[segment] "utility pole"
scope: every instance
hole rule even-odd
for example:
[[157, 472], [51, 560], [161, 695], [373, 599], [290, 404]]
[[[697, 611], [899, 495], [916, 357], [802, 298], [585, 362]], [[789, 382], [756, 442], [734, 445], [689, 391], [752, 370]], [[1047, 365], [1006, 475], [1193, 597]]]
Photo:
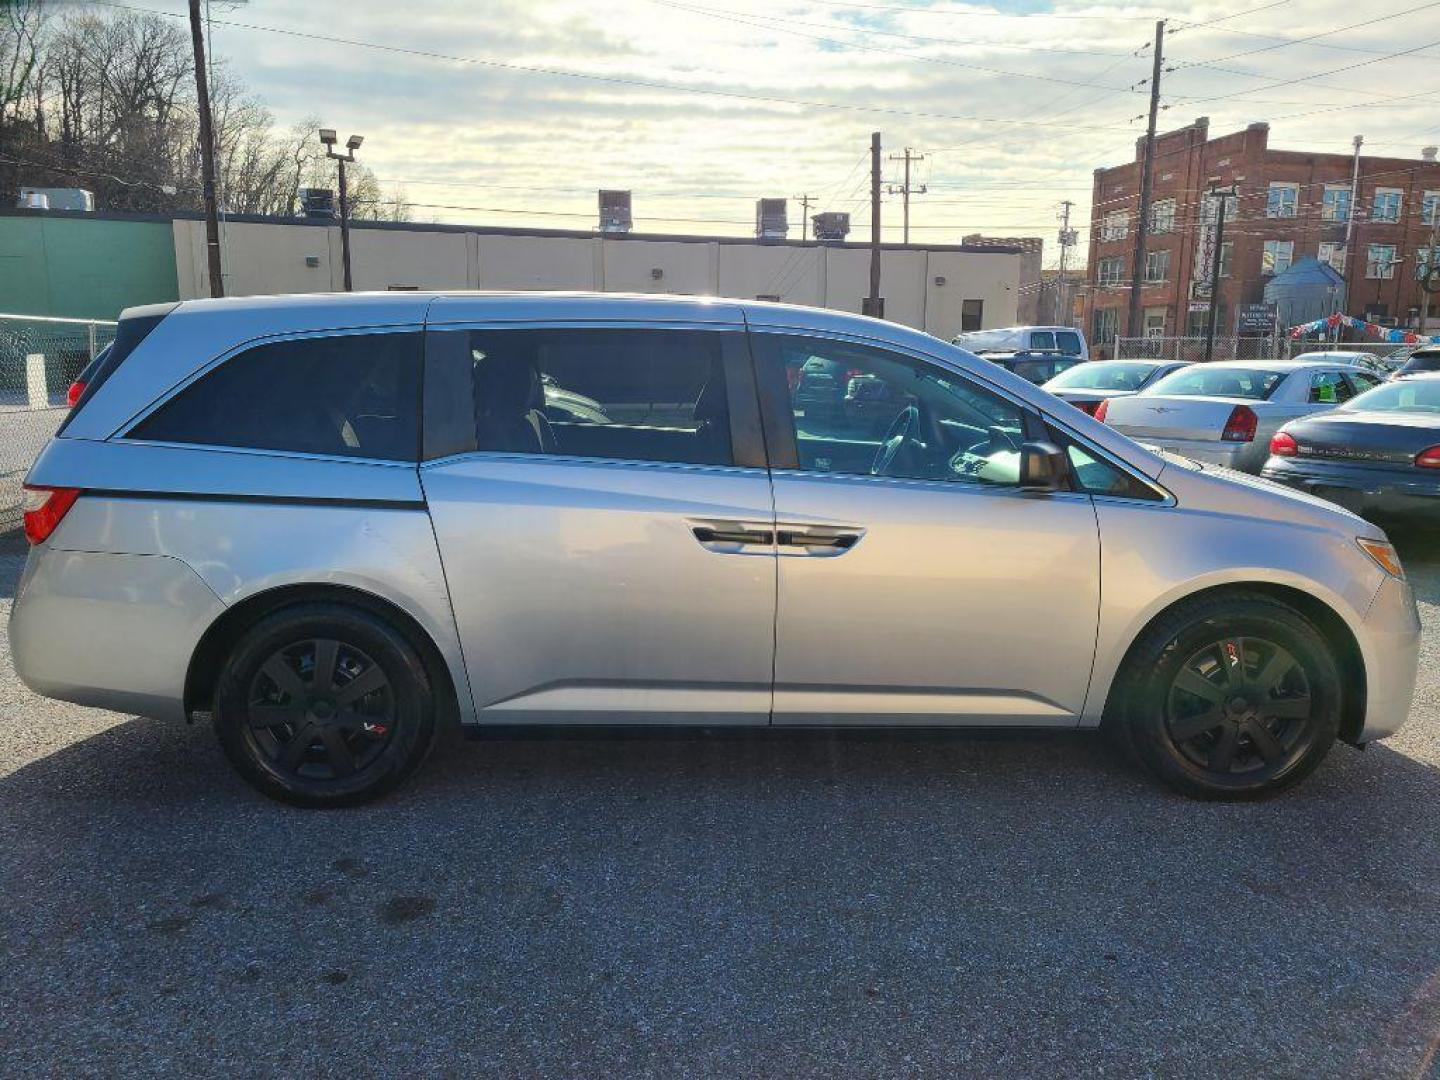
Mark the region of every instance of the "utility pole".
[[1214, 341], [1217, 327], [1224, 230], [1227, 200], [1235, 194], [1234, 188], [1222, 190], [1213, 184], [1206, 198], [1219, 198], [1217, 213], [1211, 271], [1211, 282], [1204, 361], [1209, 362], [1213, 359]]
[[1152, 193], [1152, 177], [1162, 63], [1165, 20], [1157, 20], [1155, 27], [1154, 53], [1150, 90], [1150, 100], [1147, 129], [1142, 158], [1140, 202], [1130, 288], [1127, 334], [1132, 337], [1141, 336], [1142, 282], [1149, 230]]
[[1065, 199], [1062, 204], [1062, 223], [1059, 235], [1060, 255], [1059, 270], [1054, 301], [1053, 324], [1069, 326], [1068, 311], [1066, 320], [1062, 325], [1060, 315], [1066, 284], [1066, 271], [1068, 250], [1076, 242], [1076, 236], [1069, 226], [1070, 213], [1073, 202]]
[[802, 241], [808, 240], [809, 208], [812, 203], [817, 201], [816, 198], [804, 193], [803, 195], [793, 197], [802, 204]]
[[349, 213], [346, 171], [346, 164], [355, 162], [354, 152], [363, 144], [363, 136], [353, 135], [348, 138], [346, 144], [346, 153], [342, 154], [335, 150], [337, 135], [334, 129], [320, 129], [319, 137], [328, 157], [336, 160], [338, 164], [338, 185], [342, 254], [343, 282], [344, 292], [352, 291], [351, 253], [349, 230]]
[[869, 293], [862, 305], [862, 313], [878, 318], [884, 318], [884, 304], [880, 294], [881, 274], [881, 132], [873, 132], [871, 138], [871, 225]]
[[[1349, 285], [1357, 263], [1352, 256], [1352, 239], [1354, 234], [1355, 220], [1360, 208], [1358, 183], [1359, 179], [1361, 148], [1363, 144], [1363, 135], [1355, 135], [1353, 140], [1352, 178], [1349, 204], [1346, 221], [1344, 248], [1344, 276], [1345, 288], [1340, 304], [1341, 309], [1349, 309]], [[1339, 341], [1339, 331], [1338, 326], [1335, 333], [1335, 341]]]
[[891, 155], [889, 161], [903, 161], [903, 182], [901, 186], [890, 185], [886, 192], [890, 194], [901, 194], [903, 198], [903, 242], [909, 244], [910, 220], [910, 194], [924, 194], [928, 188], [923, 184], [916, 188], [911, 186], [911, 163], [923, 161], [925, 155], [913, 153], [911, 148], [905, 147], [903, 155]]
[[205, 212], [207, 257], [211, 297], [224, 297], [224, 289], [216, 195], [216, 178], [212, 118], [205, 55], [204, 38], [199, 0], [189, 0], [189, 12], [195, 69], [204, 208]]

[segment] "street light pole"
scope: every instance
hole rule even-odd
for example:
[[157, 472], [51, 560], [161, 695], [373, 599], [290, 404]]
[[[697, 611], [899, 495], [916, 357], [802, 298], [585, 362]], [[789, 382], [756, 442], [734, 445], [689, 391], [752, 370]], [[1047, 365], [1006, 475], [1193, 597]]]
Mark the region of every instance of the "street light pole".
[[363, 144], [363, 136], [351, 135], [346, 141], [346, 153], [342, 154], [335, 150], [336, 132], [332, 129], [321, 129], [319, 133], [320, 141], [325, 145], [327, 156], [338, 161], [338, 183], [344, 291], [353, 291], [350, 242], [348, 221], [349, 211], [346, 172], [346, 164], [355, 162], [354, 152]]

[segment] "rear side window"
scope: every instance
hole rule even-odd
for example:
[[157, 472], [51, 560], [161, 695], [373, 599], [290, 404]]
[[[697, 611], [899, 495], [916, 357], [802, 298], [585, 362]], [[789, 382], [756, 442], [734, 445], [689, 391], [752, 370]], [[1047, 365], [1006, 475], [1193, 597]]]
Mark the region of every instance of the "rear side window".
[[1078, 356], [1082, 354], [1081, 340], [1078, 334], [1072, 331], [1056, 332], [1055, 338], [1058, 349], [1067, 355]]
[[263, 344], [236, 355], [179, 393], [129, 433], [127, 437], [155, 441], [405, 461], [417, 460], [419, 434], [420, 334], [411, 332], [305, 338]]
[[427, 384], [467, 387], [470, 402], [443, 401], [427, 387], [426, 459], [470, 450], [725, 466], [733, 463], [729, 396], [737, 390], [727, 385], [724, 339], [738, 336], [710, 330], [535, 328], [431, 331]]

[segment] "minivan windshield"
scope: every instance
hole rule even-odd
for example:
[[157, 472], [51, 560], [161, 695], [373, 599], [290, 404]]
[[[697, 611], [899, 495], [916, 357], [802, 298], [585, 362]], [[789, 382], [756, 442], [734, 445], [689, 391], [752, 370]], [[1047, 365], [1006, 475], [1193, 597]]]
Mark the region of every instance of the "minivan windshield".
[[1207, 396], [1261, 400], [1268, 399], [1288, 373], [1270, 370], [1211, 366], [1201, 364], [1177, 371], [1159, 380], [1146, 390], [1146, 394], [1177, 396]]
[[1353, 398], [1339, 408], [1345, 411], [1383, 411], [1440, 413], [1440, 378], [1426, 378], [1382, 384]]
[[1047, 389], [1087, 389], [1129, 391], [1138, 390], [1156, 369], [1154, 363], [1129, 361], [1093, 361], [1075, 366], [1059, 374], [1047, 384]]

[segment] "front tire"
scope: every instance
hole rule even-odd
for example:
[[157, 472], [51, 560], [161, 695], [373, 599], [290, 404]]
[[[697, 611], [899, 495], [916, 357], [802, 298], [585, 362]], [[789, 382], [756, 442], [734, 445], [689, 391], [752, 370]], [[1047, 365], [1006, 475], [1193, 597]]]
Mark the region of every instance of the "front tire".
[[1193, 797], [1228, 800], [1265, 798], [1290, 788], [1316, 769], [1336, 740], [1341, 714], [1340, 673], [1331, 647], [1314, 625], [1292, 607], [1261, 593], [1220, 593], [1178, 605], [1141, 634], [1125, 660], [1104, 722], [1110, 733], [1132, 756], [1170, 786]]
[[390, 624], [367, 612], [332, 604], [307, 604], [280, 610], [258, 620], [235, 643], [221, 673], [216, 691], [215, 724], [222, 749], [242, 777], [267, 796], [304, 807], [340, 807], [368, 802], [392, 790], [422, 763], [433, 741], [436, 709], [432, 684], [416, 648]]

